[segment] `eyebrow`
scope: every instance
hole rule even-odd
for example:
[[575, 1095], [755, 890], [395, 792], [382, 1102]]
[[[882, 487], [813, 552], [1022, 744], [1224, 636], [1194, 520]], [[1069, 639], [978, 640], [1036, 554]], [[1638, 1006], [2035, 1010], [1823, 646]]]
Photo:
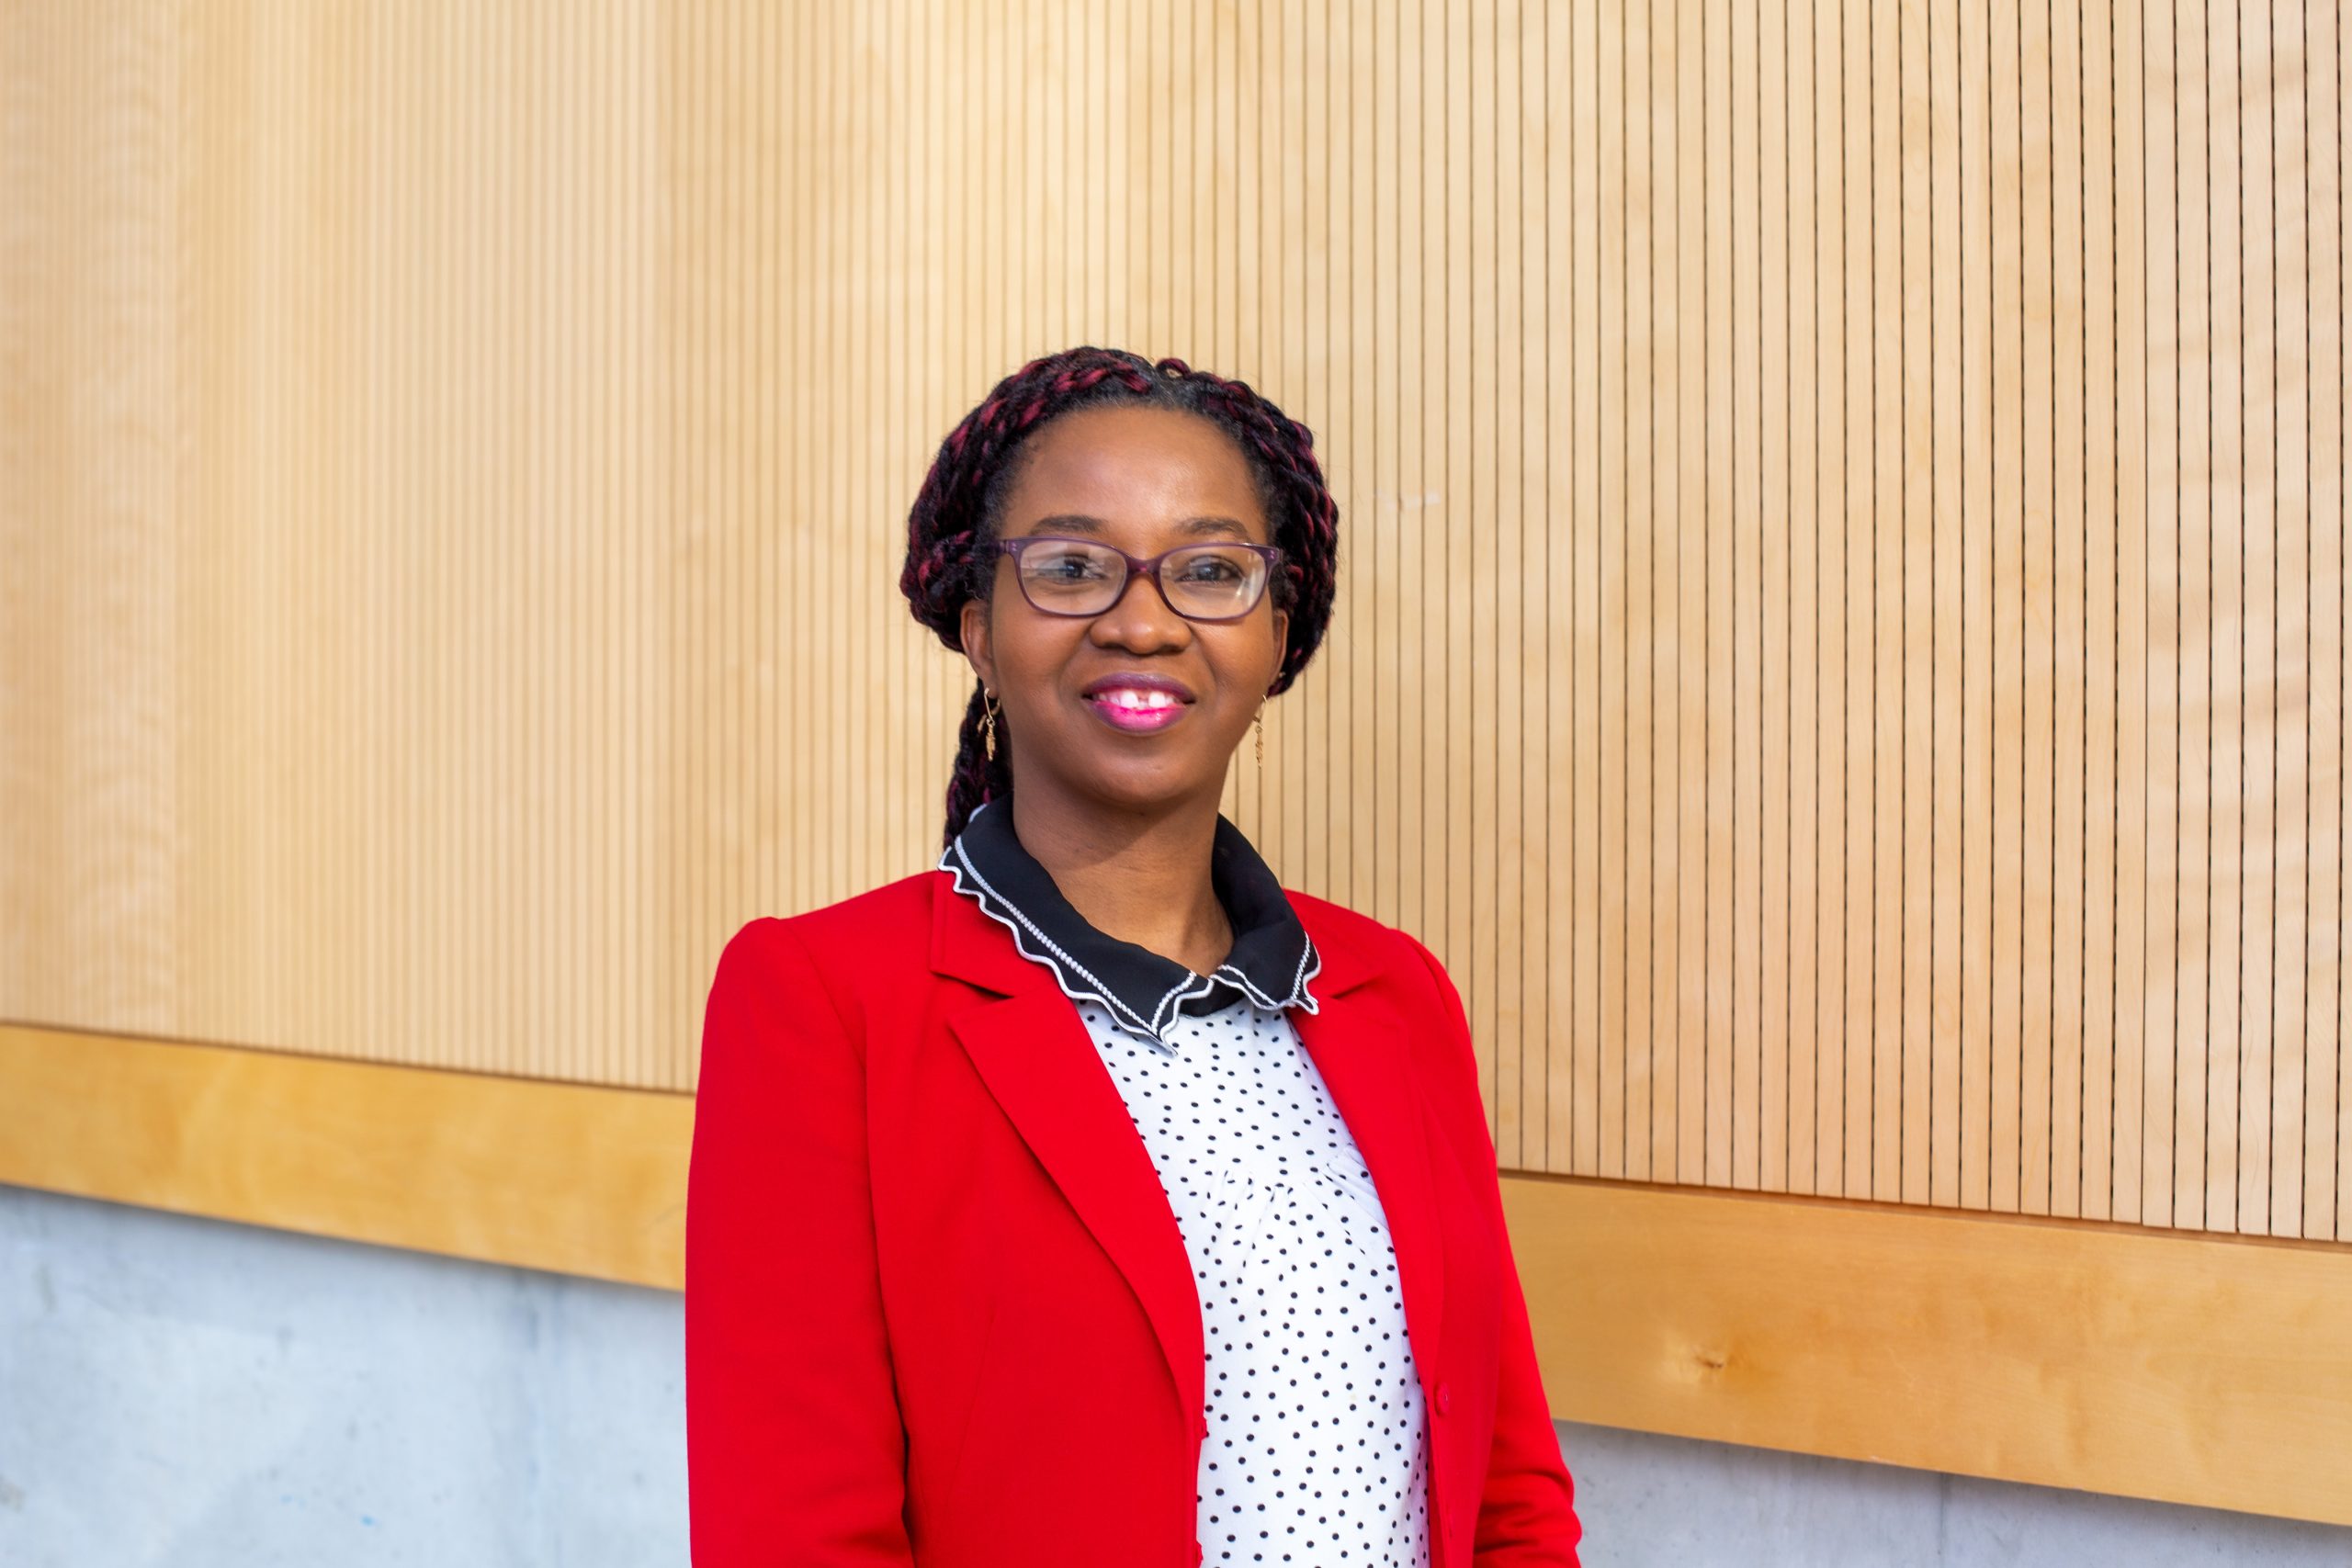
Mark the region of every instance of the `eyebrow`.
[[[1191, 536], [1227, 536], [1248, 542], [1251, 536], [1245, 525], [1233, 518], [1211, 515], [1186, 518], [1175, 525], [1179, 533]], [[1066, 532], [1100, 536], [1109, 525], [1102, 520], [1090, 515], [1070, 513], [1039, 518], [1032, 526], [1031, 533]]]

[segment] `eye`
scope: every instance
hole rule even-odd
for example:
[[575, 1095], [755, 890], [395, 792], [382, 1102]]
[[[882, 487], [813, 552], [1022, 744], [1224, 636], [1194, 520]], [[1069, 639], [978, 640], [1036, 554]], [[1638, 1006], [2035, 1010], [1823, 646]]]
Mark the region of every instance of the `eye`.
[[1229, 554], [1211, 551], [1200, 553], [1185, 559], [1179, 568], [1178, 576], [1182, 581], [1210, 583], [1238, 582], [1246, 579], [1247, 573], [1242, 564]]
[[1100, 579], [1103, 572], [1102, 561], [1095, 553], [1077, 548], [1064, 547], [1024, 552], [1024, 560], [1032, 577], [1060, 581], [1085, 581]]

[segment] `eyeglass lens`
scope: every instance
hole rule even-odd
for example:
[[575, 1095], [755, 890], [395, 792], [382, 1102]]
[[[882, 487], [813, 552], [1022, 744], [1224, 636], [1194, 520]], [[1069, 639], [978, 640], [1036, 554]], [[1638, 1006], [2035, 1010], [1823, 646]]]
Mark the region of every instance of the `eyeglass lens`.
[[[1068, 615], [1098, 615], [1114, 604], [1126, 588], [1129, 573], [1125, 557], [1105, 547], [1072, 540], [1052, 542], [1024, 548], [1018, 557], [1017, 570], [1024, 594], [1039, 610]], [[1265, 558], [1250, 549], [1211, 543], [1173, 550], [1159, 564], [1160, 583], [1171, 606], [1183, 615], [1206, 619], [1233, 617], [1253, 607], [1269, 576]]]

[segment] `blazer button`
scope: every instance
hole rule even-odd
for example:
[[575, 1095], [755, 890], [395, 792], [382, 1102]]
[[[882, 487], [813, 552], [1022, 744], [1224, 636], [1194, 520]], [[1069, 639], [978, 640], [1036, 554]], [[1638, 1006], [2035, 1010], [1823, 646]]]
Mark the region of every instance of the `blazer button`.
[[1450, 1412], [1451, 1404], [1450, 1387], [1442, 1381], [1436, 1388], [1436, 1406], [1439, 1414], [1443, 1415]]

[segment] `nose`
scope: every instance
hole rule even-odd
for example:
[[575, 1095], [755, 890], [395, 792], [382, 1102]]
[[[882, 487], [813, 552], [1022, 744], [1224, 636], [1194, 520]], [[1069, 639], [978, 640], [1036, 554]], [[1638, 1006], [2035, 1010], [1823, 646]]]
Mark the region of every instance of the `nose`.
[[1190, 624], [1169, 605], [1149, 573], [1132, 574], [1119, 600], [1094, 619], [1089, 633], [1098, 646], [1121, 649], [1139, 654], [1181, 648], [1191, 637]]

